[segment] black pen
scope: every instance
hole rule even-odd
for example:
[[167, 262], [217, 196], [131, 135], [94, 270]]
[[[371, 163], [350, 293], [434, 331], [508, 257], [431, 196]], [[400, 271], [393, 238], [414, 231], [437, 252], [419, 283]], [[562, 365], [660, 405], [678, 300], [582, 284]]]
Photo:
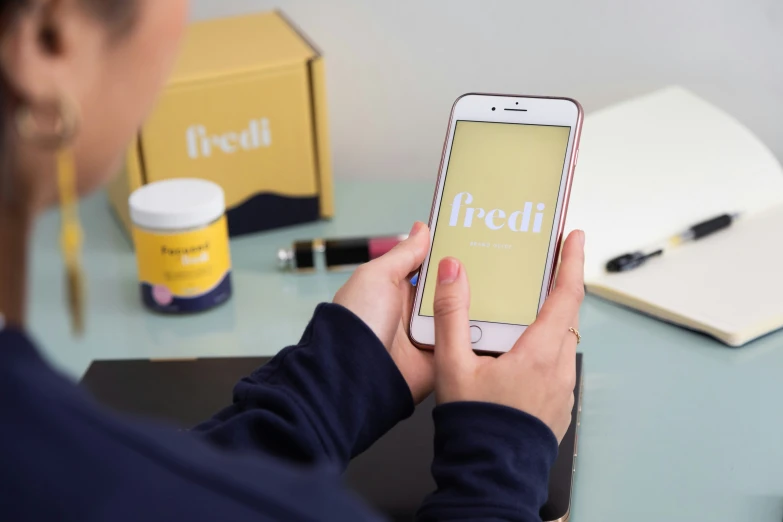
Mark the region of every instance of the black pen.
[[693, 226], [681, 233], [671, 237], [666, 241], [664, 246], [657, 247], [646, 251], [638, 251], [622, 255], [609, 261], [606, 266], [606, 271], [614, 273], [627, 271], [640, 266], [650, 259], [656, 257], [663, 255], [668, 248], [672, 248], [688, 242], [697, 240], [729, 227], [741, 214], [735, 213], [733, 214], [725, 214], [711, 219]]

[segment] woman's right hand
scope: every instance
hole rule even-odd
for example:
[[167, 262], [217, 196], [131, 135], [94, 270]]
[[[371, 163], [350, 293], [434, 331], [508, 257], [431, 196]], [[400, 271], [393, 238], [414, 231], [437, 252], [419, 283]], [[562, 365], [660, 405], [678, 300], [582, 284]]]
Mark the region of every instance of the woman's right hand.
[[440, 262], [434, 302], [436, 396], [439, 404], [455, 402], [487, 402], [515, 408], [538, 418], [551, 428], [559, 443], [569, 428], [574, 401], [574, 395], [577, 336], [568, 329], [578, 327], [579, 309], [584, 297], [584, 231], [574, 231], [568, 238], [564, 246], [556, 286], [546, 301], [534, 324], [529, 327], [510, 351], [497, 358], [478, 356], [472, 351], [469, 328], [469, 308], [470, 294], [468, 280], [463, 266], [454, 258], [446, 258]]

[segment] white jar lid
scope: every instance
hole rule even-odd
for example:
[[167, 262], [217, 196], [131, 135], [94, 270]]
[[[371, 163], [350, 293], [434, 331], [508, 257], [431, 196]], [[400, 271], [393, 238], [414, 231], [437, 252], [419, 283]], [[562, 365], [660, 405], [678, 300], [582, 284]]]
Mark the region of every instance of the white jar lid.
[[202, 179], [179, 178], [150, 183], [133, 192], [129, 199], [130, 213], [133, 223], [143, 228], [165, 230], [180, 230], [205, 226], [223, 216], [225, 209], [224, 191], [218, 184]]

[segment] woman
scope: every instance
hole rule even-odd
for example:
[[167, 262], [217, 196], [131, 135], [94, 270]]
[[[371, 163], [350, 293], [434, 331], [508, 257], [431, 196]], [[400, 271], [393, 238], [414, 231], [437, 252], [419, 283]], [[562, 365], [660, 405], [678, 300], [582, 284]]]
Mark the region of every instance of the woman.
[[[346, 464], [412, 411], [433, 389], [437, 395], [434, 474], [439, 489], [421, 506], [419, 520], [535, 520], [546, 497], [549, 470], [571, 418], [576, 339], [568, 329], [576, 326], [582, 294], [583, 233], [573, 233], [565, 245], [558, 283], [537, 320], [509, 354], [494, 360], [473, 355], [468, 332], [468, 280], [458, 260], [446, 259], [439, 266], [435, 308], [437, 340], [434, 356], [413, 348], [403, 330], [412, 292], [405, 276], [419, 266], [428, 250], [427, 226], [415, 224], [410, 238], [384, 257], [360, 268], [330, 304], [320, 305], [301, 340], [236, 386], [234, 404], [190, 433], [168, 430], [108, 413], [45, 363], [24, 331], [27, 254], [35, 216], [74, 190], [81, 196], [101, 186], [117, 165], [127, 144], [149, 110], [172, 62], [185, 19], [186, 0], [0, 0], [3, 138], [0, 183], [0, 361], [0, 520], [146, 520], [373, 520], [378, 517], [340, 485], [340, 475]], [[78, 234], [66, 214], [69, 234], [64, 242], [71, 275], [78, 270]]]

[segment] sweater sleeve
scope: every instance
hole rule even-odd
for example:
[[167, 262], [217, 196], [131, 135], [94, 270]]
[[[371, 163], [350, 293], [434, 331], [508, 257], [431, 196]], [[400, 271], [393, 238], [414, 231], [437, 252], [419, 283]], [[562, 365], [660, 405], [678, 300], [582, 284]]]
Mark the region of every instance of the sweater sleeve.
[[491, 404], [466, 402], [440, 405], [433, 412], [435, 427], [434, 456], [432, 471], [438, 489], [424, 501], [417, 516], [417, 522], [456, 521], [487, 521], [540, 522], [539, 511], [547, 499], [549, 474], [557, 456], [558, 444], [551, 430], [535, 417], [511, 408]]
[[261, 451], [296, 462], [309, 463], [326, 460], [344, 470], [351, 458], [365, 450], [396, 424], [412, 414], [414, 406], [409, 387], [381, 342], [365, 323], [346, 308], [333, 304], [319, 305], [299, 344], [283, 350], [267, 364], [239, 382], [235, 387], [233, 404], [193, 430], [213, 444], [229, 449]]

